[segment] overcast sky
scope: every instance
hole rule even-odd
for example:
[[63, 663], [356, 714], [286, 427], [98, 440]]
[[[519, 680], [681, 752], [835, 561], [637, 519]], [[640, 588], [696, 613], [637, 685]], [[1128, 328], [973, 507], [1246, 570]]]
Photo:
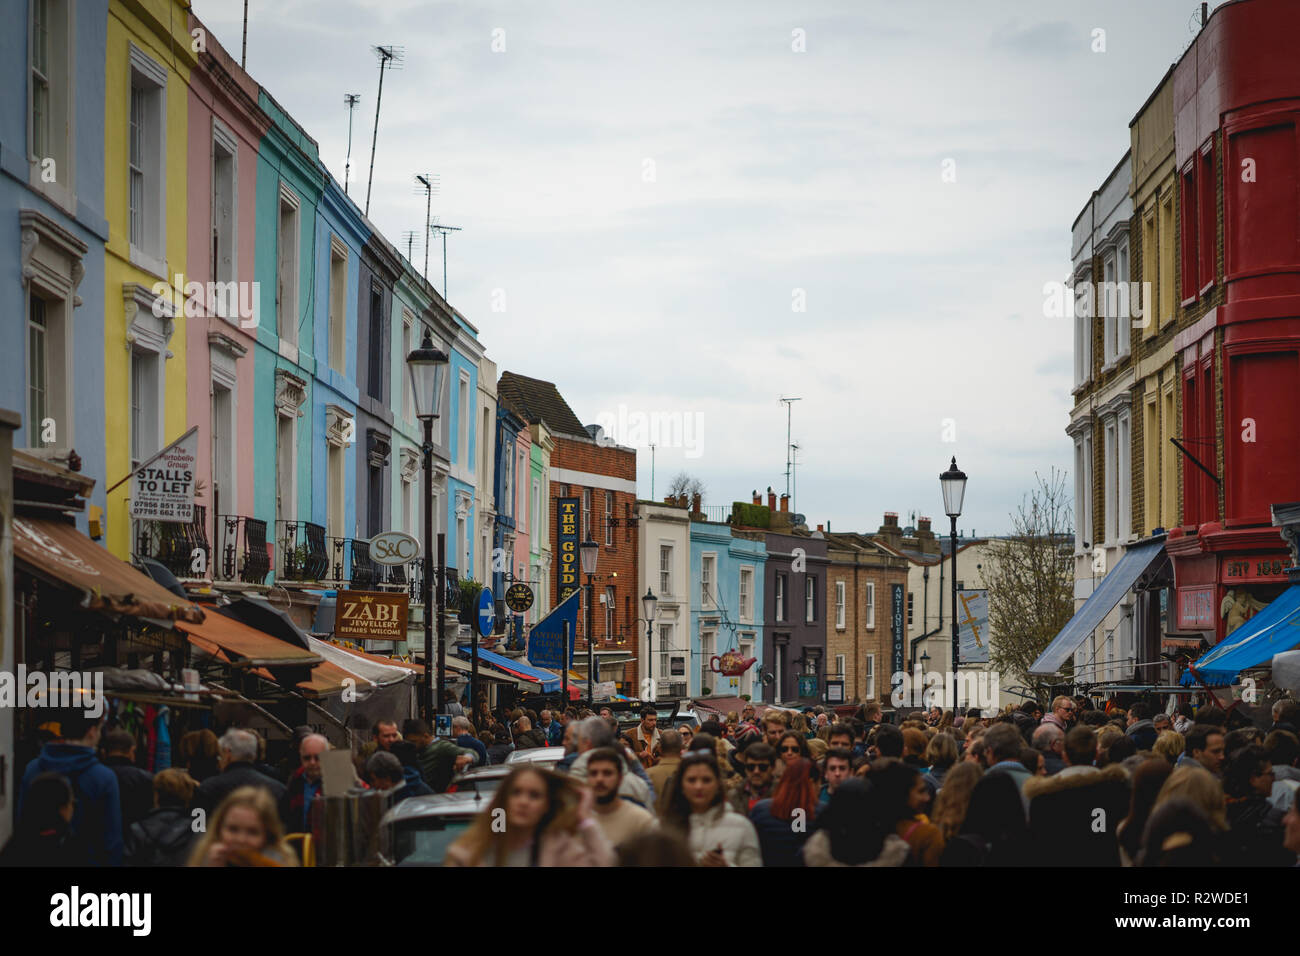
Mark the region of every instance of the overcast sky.
[[[447, 240], [449, 300], [473, 322], [497, 367], [555, 382], [583, 422], [665, 425], [656, 454], [655, 495], [683, 468], [704, 480], [709, 504], [748, 499], [750, 489], [785, 488], [786, 396], [793, 396], [793, 440], [799, 444], [796, 505], [812, 525], [829, 520], [835, 530], [875, 530], [885, 510], [931, 515], [946, 529], [937, 477], [953, 455], [970, 476], [962, 529], [999, 534], [1038, 473], [1072, 468], [1072, 444], [1065, 434], [1072, 386], [1071, 320], [1043, 317], [1043, 284], [1068, 277], [1071, 222], [1129, 146], [1129, 121], [1192, 38], [1193, 0], [929, 2], [577, 2], [250, 0], [248, 69], [316, 140], [335, 178], [343, 180], [348, 124], [344, 93], [361, 94], [353, 128], [351, 193], [364, 206], [378, 76], [374, 44], [404, 45], [404, 63], [385, 77], [370, 213], [374, 224], [405, 251], [404, 232], [423, 229], [425, 208], [413, 174], [431, 170], [441, 178], [433, 216], [464, 229]], [[194, 0], [196, 13], [238, 58], [243, 0]], [[638, 453], [640, 495], [651, 494], [650, 453]], [[441, 241], [434, 239], [428, 275], [442, 289]], [[615, 430], [613, 436], [641, 444], [653, 436]]]

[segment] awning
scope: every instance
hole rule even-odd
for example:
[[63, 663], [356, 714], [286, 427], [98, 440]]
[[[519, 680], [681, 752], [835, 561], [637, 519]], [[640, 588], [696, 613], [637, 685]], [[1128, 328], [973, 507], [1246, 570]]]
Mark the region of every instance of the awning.
[[176, 627], [188, 634], [195, 645], [212, 653], [216, 649], [224, 650], [229, 659], [255, 667], [310, 667], [321, 663], [325, 659], [320, 655], [280, 640], [232, 618], [216, 613], [209, 613], [202, 623], [178, 621]]
[[386, 686], [408, 680], [412, 677], [413, 669], [406, 666], [383, 662], [369, 655], [360, 655], [340, 646], [312, 637], [308, 638], [311, 649], [327, 661], [362, 679], [368, 684], [375, 687]]
[[[540, 684], [543, 693], [549, 693], [559, 689], [562, 681], [554, 674], [537, 668], [522, 660], [506, 657], [493, 652], [480, 649], [477, 654], [481, 663], [486, 663], [506, 673]], [[457, 651], [464, 658], [469, 658], [470, 648], [458, 646]]]
[[[485, 662], [480, 660], [479, 680], [488, 680], [511, 685], [519, 689], [538, 693], [541, 689], [538, 683], [486, 666]], [[468, 661], [463, 661], [453, 657], [445, 658], [446, 669], [468, 679], [472, 672], [472, 664]]]
[[200, 622], [204, 617], [203, 611], [159, 585], [146, 575], [113, 555], [77, 530], [75, 526], [57, 521], [15, 515], [13, 522], [13, 556], [39, 574], [51, 577], [84, 593], [83, 606], [89, 609], [133, 616]]
[[1161, 537], [1129, 548], [1117, 564], [1102, 580], [1091, 595], [1030, 667], [1028, 673], [1039, 675], [1055, 675], [1086, 639], [1102, 622], [1154, 562], [1163, 556], [1165, 539]]
[[1300, 585], [1292, 585], [1267, 606], [1195, 662], [1195, 676], [1190, 669], [1182, 675], [1181, 682], [1185, 687], [1201, 683], [1211, 686], [1231, 685], [1241, 671], [1268, 663], [1274, 656], [1300, 645]]

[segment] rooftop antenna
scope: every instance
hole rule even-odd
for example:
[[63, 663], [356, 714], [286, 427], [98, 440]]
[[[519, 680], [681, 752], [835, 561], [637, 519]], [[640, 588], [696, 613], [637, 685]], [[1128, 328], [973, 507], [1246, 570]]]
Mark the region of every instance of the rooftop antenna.
[[797, 491], [796, 469], [797, 463], [797, 453], [800, 447], [797, 443], [790, 444], [791, 454], [791, 460], [790, 464], [791, 472], [791, 480], [792, 490], [790, 508], [792, 514], [798, 514], [797, 509], [795, 495]]
[[792, 403], [803, 399], [797, 397], [791, 398], [782, 397], [778, 400], [787, 405], [787, 441], [786, 446], [787, 450], [786, 473], [787, 485], [786, 492], [787, 496], [791, 494], [791, 487], [792, 469], [790, 447]]
[[244, 0], [243, 7], [243, 25], [242, 38], [241, 61], [241, 69], [246, 71], [247, 36], [248, 20], [248, 0]]
[[372, 47], [379, 59], [380, 69], [374, 128], [372, 139], [372, 152], [370, 165], [365, 210], [365, 215], [369, 216], [369, 209], [376, 147], [377, 143], [377, 133], [382, 97], [382, 89], [385, 68], [398, 69], [404, 60], [404, 47], [389, 45]]
[[426, 196], [425, 258], [424, 265], [424, 276], [427, 282], [428, 252], [429, 245], [428, 238], [431, 222], [430, 216], [431, 210], [431, 196], [439, 190], [439, 177], [433, 173], [416, 174], [416, 179]]
[[655, 472], [655, 453], [656, 445], [653, 443], [648, 444], [652, 454], [651, 485], [651, 501], [655, 500], [654, 488]]
[[349, 121], [347, 155], [345, 161], [345, 179], [344, 183], [345, 191], [345, 196], [348, 192], [348, 185], [350, 177], [350, 159], [352, 140], [353, 118], [353, 113], [355, 108], [358, 104], [360, 98], [359, 94], [350, 94], [345, 94], [344, 100], [349, 114]]
[[448, 233], [454, 231], [461, 231], [461, 227], [456, 227], [440, 224], [435, 219], [430, 228], [434, 231], [440, 233], [442, 237], [443, 256], [444, 285], [442, 294], [444, 301], [449, 302], [447, 290], [447, 269], [446, 246], [446, 238]]
[[[420, 233], [416, 230], [409, 230], [402, 233], [402, 237], [407, 243], [408, 247], [407, 258], [408, 262], [412, 262], [412, 251], [414, 238]], [[427, 243], [426, 245], [426, 257], [427, 255]]]

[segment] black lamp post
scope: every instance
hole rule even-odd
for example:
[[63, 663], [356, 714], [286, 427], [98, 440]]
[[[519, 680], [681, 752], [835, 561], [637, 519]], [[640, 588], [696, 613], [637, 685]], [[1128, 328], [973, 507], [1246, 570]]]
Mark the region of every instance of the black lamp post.
[[580, 544], [580, 555], [581, 569], [587, 580], [587, 599], [586, 632], [588, 656], [588, 708], [594, 710], [594, 693], [595, 673], [594, 648], [592, 628], [593, 612], [592, 606], [594, 595], [592, 584], [598, 560], [599, 546], [594, 540], [589, 538]]
[[957, 551], [958, 545], [957, 518], [961, 515], [967, 476], [957, 468], [954, 455], [949, 469], [940, 475], [940, 479], [945, 511], [951, 520], [952, 582], [952, 665], [953, 693], [951, 704], [955, 720], [957, 716], [959, 643], [957, 568]]
[[652, 647], [653, 623], [656, 618], [658, 599], [649, 586], [647, 592], [642, 598], [643, 609], [647, 626], [647, 676], [649, 680], [649, 689], [652, 704], [657, 700], [657, 691], [653, 676], [653, 654]]
[[[434, 347], [430, 331], [426, 328], [420, 348], [410, 352], [406, 359], [411, 382], [413, 402], [424, 429], [422, 449], [424, 514], [423, 573], [425, 682], [425, 716], [427, 720], [442, 707], [444, 671], [440, 665], [437, 670], [438, 693], [435, 700], [431, 672], [433, 652], [431, 611], [433, 604], [433, 539], [432, 489], [433, 421], [439, 417], [442, 383], [449, 359], [446, 353]], [[443, 624], [441, 611], [445, 588], [442, 583], [442, 539], [440, 534], [438, 605], [439, 653], [443, 650], [442, 634]]]

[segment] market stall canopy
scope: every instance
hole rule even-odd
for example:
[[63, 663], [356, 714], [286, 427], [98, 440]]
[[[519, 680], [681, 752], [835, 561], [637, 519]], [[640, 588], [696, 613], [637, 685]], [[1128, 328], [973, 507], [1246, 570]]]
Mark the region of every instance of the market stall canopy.
[[77, 530], [75, 526], [59, 521], [15, 515], [13, 522], [13, 545], [15, 558], [37, 575], [50, 578], [83, 592], [83, 606], [89, 609], [115, 614], [198, 623], [204, 620], [204, 612], [192, 603], [179, 598], [127, 563], [114, 556]]
[[319, 664], [325, 659], [321, 655], [286, 642], [235, 619], [216, 613], [209, 613], [201, 623], [177, 622], [176, 627], [189, 635], [192, 643], [212, 654], [221, 649], [232, 662], [244, 662], [253, 667], [308, 667]]
[[1185, 687], [1195, 685], [1220, 686], [1233, 684], [1241, 671], [1268, 663], [1276, 655], [1294, 648], [1300, 643], [1300, 585], [1293, 585], [1194, 663], [1195, 674], [1190, 669], [1182, 675], [1181, 682]]
[[[480, 649], [478, 653], [480, 661], [514, 676], [539, 684], [543, 693], [549, 693], [559, 689], [561, 685], [559, 677], [548, 671], [543, 671], [522, 660], [507, 657]], [[471, 652], [469, 647], [458, 646], [457, 650], [463, 658], [469, 658]]]
[[260, 596], [245, 596], [217, 609], [220, 614], [238, 620], [251, 627], [305, 650], [311, 650], [308, 633], [296, 624], [288, 614]]
[[385, 686], [411, 679], [415, 669], [397, 664], [383, 663], [380, 659], [368, 654], [360, 654], [323, 640], [313, 637], [309, 637], [310, 648], [327, 661], [363, 679], [372, 686]]
[[1058, 674], [1059, 670], [1153, 564], [1164, 557], [1165, 537], [1157, 539], [1138, 544], [1129, 548], [1119, 561], [1102, 580], [1091, 595], [1030, 667], [1028, 673], [1038, 675]]
[[[515, 686], [516, 688], [534, 693], [541, 693], [541, 687], [538, 683], [524, 679], [488, 666], [481, 666], [479, 672], [479, 679]], [[447, 671], [453, 672], [462, 677], [468, 678], [472, 670], [470, 661], [463, 661], [453, 657], [448, 657], [445, 662]]]

